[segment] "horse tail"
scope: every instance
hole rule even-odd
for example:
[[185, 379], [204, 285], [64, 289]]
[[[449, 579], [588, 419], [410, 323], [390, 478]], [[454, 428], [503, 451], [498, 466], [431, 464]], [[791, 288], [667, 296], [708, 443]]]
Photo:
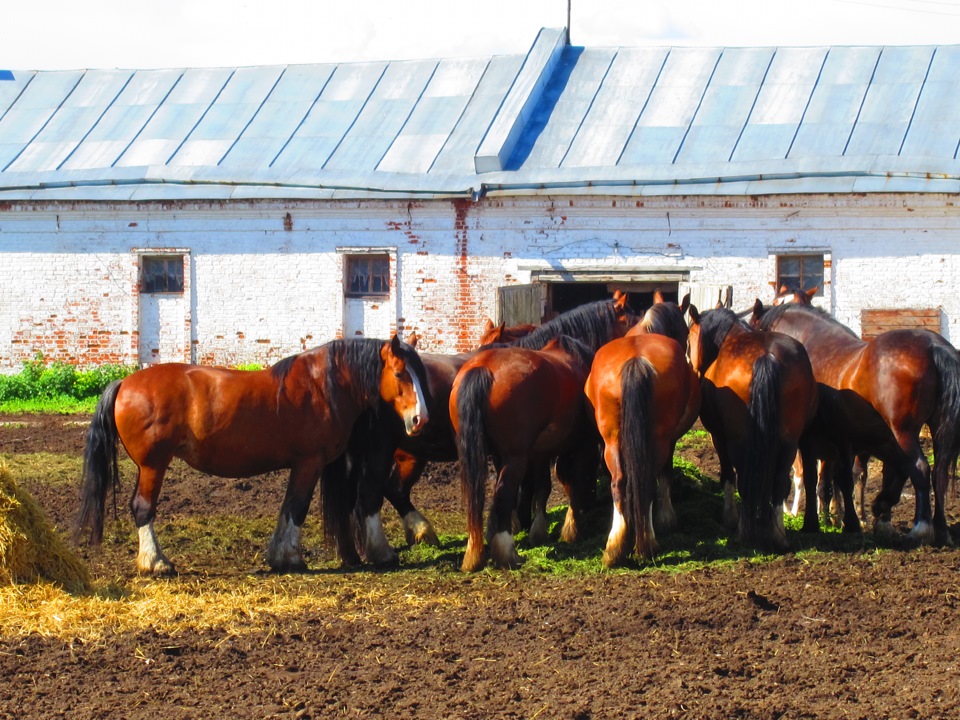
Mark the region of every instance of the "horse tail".
[[91, 543], [95, 545], [102, 541], [107, 490], [112, 487], [114, 491], [114, 511], [116, 515], [116, 498], [120, 483], [117, 446], [118, 436], [114, 410], [122, 380], [116, 380], [107, 386], [98, 402], [89, 426], [83, 458], [82, 475], [81, 504], [74, 533], [74, 540], [79, 542], [85, 530], [89, 530]]
[[470, 370], [464, 375], [457, 392], [456, 404], [459, 426], [457, 437], [457, 446], [460, 463], [463, 498], [467, 509], [467, 528], [479, 531], [482, 526], [483, 510], [486, 492], [487, 460], [488, 453], [484, 418], [493, 383], [493, 374], [488, 368], [477, 367]]
[[779, 360], [771, 353], [765, 353], [754, 362], [749, 390], [749, 409], [750, 425], [747, 445], [743, 462], [744, 471], [740, 477], [740, 490], [742, 507], [741, 520], [744, 539], [750, 542], [760, 540], [772, 516], [772, 497], [775, 480], [776, 462], [781, 411], [780, 381], [782, 369]]
[[[937, 410], [934, 444], [936, 450], [935, 465], [943, 463], [947, 469], [955, 467], [960, 451], [960, 356], [953, 347], [938, 344], [933, 346], [933, 360], [938, 373], [938, 396], [940, 400]], [[945, 479], [949, 476], [949, 471], [938, 474]], [[946, 486], [938, 489], [941, 493], [946, 491]]]
[[646, 358], [636, 357], [626, 361], [621, 371], [621, 397], [620, 442], [621, 467], [625, 484], [625, 496], [623, 500], [626, 518], [634, 529], [635, 550], [638, 555], [648, 557], [653, 554], [654, 536], [649, 513], [655, 491], [656, 469], [653, 462], [653, 383], [656, 377], [656, 370]]

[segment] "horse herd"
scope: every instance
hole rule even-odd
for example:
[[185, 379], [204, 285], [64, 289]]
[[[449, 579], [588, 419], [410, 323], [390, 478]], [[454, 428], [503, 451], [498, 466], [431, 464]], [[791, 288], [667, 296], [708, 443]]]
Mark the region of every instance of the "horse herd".
[[[664, 302], [660, 293], [641, 319], [622, 293], [577, 308], [539, 326], [487, 326], [478, 350], [453, 356], [416, 351], [417, 340], [336, 340], [256, 372], [166, 363], [141, 370], [107, 387], [92, 417], [84, 455], [83, 486], [77, 532], [101, 541], [108, 489], [119, 487], [118, 442], [139, 468], [130, 507], [139, 532], [138, 571], [160, 575], [174, 572], [153, 528], [163, 476], [175, 456], [204, 473], [242, 478], [288, 467], [290, 476], [266, 558], [275, 572], [305, 569], [299, 536], [317, 483], [325, 536], [346, 565], [394, 562], [397, 557], [382, 528], [381, 509], [385, 498], [400, 514], [408, 543], [438, 543], [434, 528], [411, 502], [411, 490], [429, 462], [459, 460], [468, 536], [462, 570], [475, 572], [488, 564], [514, 569], [520, 562], [513, 537], [518, 520], [532, 544], [548, 542], [546, 507], [553, 472], [569, 500], [560, 540], [577, 540], [584, 511], [594, 498], [601, 456], [611, 479], [612, 521], [602, 560], [607, 567], [620, 564], [632, 553], [647, 559], [657, 552], [656, 534], [677, 526], [669, 493], [675, 444], [699, 419], [711, 434], [721, 466], [725, 521], [744, 543], [769, 551], [787, 548], [782, 509], [790, 490], [790, 465], [801, 464], [806, 503], [803, 530], [819, 531], [818, 481], [822, 500], [833, 483], [843, 498], [845, 532], [862, 530], [853, 499], [855, 457], [875, 456], [883, 462], [883, 485], [872, 506], [875, 532], [892, 533], [891, 512], [909, 478], [917, 496], [911, 539], [921, 543], [950, 544], [944, 504], [949, 474], [960, 453], [960, 354], [937, 334], [923, 330], [891, 330], [867, 342], [809, 302], [809, 293], [783, 291], [770, 307], [756, 300], [749, 322], [722, 306], [702, 312], [688, 302]], [[496, 473], [485, 537], [483, 523], [490, 459]], [[920, 446], [922, 427], [930, 429], [935, 460], [932, 471]]]

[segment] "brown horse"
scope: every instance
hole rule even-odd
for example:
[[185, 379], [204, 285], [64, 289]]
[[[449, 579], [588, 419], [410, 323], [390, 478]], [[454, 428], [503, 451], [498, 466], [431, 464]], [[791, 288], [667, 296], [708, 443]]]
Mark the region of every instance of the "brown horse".
[[[650, 334], [664, 335], [677, 341], [683, 348], [687, 347], [689, 329], [685, 318], [690, 306], [690, 293], [686, 294], [680, 304], [666, 301], [661, 291], [658, 289], [654, 291], [653, 304], [644, 314], [640, 321], [628, 331], [627, 336]], [[656, 501], [654, 505], [654, 523], [658, 532], [667, 532], [676, 528], [678, 523], [677, 515], [672, 503], [673, 465], [672, 460], [676, 447], [671, 450], [670, 458], [658, 476]], [[695, 411], [690, 424], [697, 420]]]
[[694, 423], [700, 408], [700, 385], [687, 360], [684, 349], [674, 340], [658, 333], [625, 337], [606, 344], [596, 353], [584, 391], [593, 408], [597, 426], [604, 443], [604, 458], [611, 477], [611, 491], [613, 502], [613, 520], [603, 557], [606, 566], [618, 565], [626, 558], [631, 536], [637, 555], [652, 558], [657, 546], [651, 514], [657, 476], [672, 459], [675, 443]]
[[[845, 526], [858, 520], [853, 506], [851, 470], [854, 453], [868, 453], [884, 461], [883, 485], [872, 506], [875, 532], [892, 534], [891, 508], [898, 503], [907, 477], [915, 489], [916, 507], [911, 539], [923, 543], [951, 544], [944, 507], [950, 468], [955, 465], [960, 449], [960, 362], [956, 349], [936, 333], [906, 329], [886, 331], [869, 342], [861, 340], [851, 330], [817, 308], [798, 304], [787, 304], [767, 309], [757, 300], [752, 321], [755, 326], [788, 334], [804, 344], [821, 388], [821, 413], [828, 424], [827, 431], [841, 454], [835, 475], [850, 509], [845, 508]], [[931, 517], [930, 503], [931, 471], [920, 445], [919, 434], [924, 424], [930, 426], [936, 463], [933, 470], [935, 507]]]
[[[410, 436], [421, 432], [429, 417], [423, 391], [424, 374], [415, 350], [395, 337], [389, 342], [373, 340], [337, 340], [286, 359], [265, 370], [253, 372], [180, 364], [165, 364], [148, 367], [110, 385], [101, 397], [90, 425], [84, 459], [84, 487], [77, 534], [88, 528], [94, 543], [102, 539], [105, 500], [108, 486], [118, 487], [117, 450], [118, 439], [138, 468], [138, 478], [130, 506], [139, 532], [138, 570], [145, 573], [172, 574], [173, 565], [160, 549], [153, 526], [164, 475], [173, 458], [180, 458], [199, 471], [225, 477], [247, 477], [285, 468], [292, 470], [278, 521], [267, 551], [267, 563], [276, 571], [305, 569], [300, 546], [300, 531], [321, 471], [342, 454], [355, 421], [363, 412], [377, 408], [382, 401], [392, 405]], [[332, 534], [346, 563], [354, 560], [348, 522], [331, 516], [333, 508], [324, 503], [325, 528], [329, 538]]]
[[496, 326], [491, 319], [487, 318], [485, 324], [484, 329], [478, 342], [479, 347], [496, 343], [508, 343], [513, 342], [529, 334], [539, 326], [532, 324], [520, 324], [513, 326], [506, 326], [504, 321]]
[[[449, 403], [450, 418], [456, 432], [464, 496], [467, 508], [468, 541], [462, 569], [467, 572], [479, 570], [486, 564], [482, 528], [487, 472], [487, 456], [493, 454], [498, 473], [487, 532], [493, 563], [501, 568], [515, 568], [521, 563], [513, 540], [512, 521], [520, 486], [529, 469], [549, 466], [551, 459], [557, 457], [556, 474], [571, 500], [567, 523], [575, 527], [578, 504], [574, 483], [596, 469], [598, 444], [582, 389], [594, 354], [582, 343], [564, 335], [548, 341], [542, 350], [502, 345], [480, 350], [464, 364], [453, 385]], [[570, 537], [572, 530], [567, 530], [563, 537]]]
[[[784, 550], [788, 545], [783, 523], [783, 504], [790, 490], [789, 471], [799, 448], [806, 462], [815, 462], [811, 447], [804, 438], [816, 415], [818, 404], [818, 391], [809, 359], [801, 343], [786, 335], [753, 331], [729, 309], [719, 308], [702, 313], [691, 307], [690, 358], [702, 380], [703, 397], [701, 420], [711, 434], [721, 466], [721, 481], [725, 497], [724, 519], [728, 526], [737, 525], [740, 540], [763, 549]], [[733, 491], [738, 488], [743, 508], [738, 519]]]
[[[346, 483], [367, 489], [372, 495], [360, 498], [358, 512], [363, 516], [357, 526], [366, 533], [365, 554], [372, 562], [389, 563], [396, 558], [395, 552], [386, 544], [379, 513], [383, 499], [387, 499], [400, 515], [408, 544], [420, 542], [438, 545], [439, 541], [431, 523], [413, 504], [410, 493], [429, 462], [458, 460], [457, 448], [448, 408], [452, 385], [459, 370], [474, 353], [451, 355], [420, 353], [427, 377], [426, 392], [431, 421], [422, 434], [415, 437], [408, 437], [391, 414], [382, 412], [377, 418], [368, 418], [366, 422], [377, 422], [379, 431], [366, 426], [359, 431], [353, 447], [348, 449], [348, 464], [331, 467], [331, 474], [351, 473], [372, 476]], [[624, 294], [615, 292], [614, 299], [589, 303], [562, 314], [542, 326], [531, 326], [538, 334], [530, 341], [532, 349], [539, 349], [552, 338], [564, 334], [584, 339], [592, 346], [599, 346], [606, 338], [620, 336], [636, 320]], [[545, 477], [531, 483], [541, 495], [543, 486], [549, 496], [550, 482], [548, 469]], [[535, 531], [530, 540], [534, 543], [547, 540], [544, 533], [541, 539]], [[370, 536], [380, 538], [380, 542], [371, 542]], [[417, 343], [414, 335], [410, 343]]]

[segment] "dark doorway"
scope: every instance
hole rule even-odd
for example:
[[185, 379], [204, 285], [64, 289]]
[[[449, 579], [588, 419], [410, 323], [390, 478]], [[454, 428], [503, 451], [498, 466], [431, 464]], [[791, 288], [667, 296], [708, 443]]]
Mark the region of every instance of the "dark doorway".
[[[576, 282], [550, 283], [548, 295], [547, 311], [544, 321], [550, 320], [557, 315], [588, 303], [611, 298], [615, 290], [627, 292], [629, 303], [635, 312], [642, 315], [653, 303], [653, 298], [656, 287], [651, 287], [646, 283], [627, 284]], [[678, 302], [678, 287], [676, 283], [667, 283], [658, 287], [667, 302]]]

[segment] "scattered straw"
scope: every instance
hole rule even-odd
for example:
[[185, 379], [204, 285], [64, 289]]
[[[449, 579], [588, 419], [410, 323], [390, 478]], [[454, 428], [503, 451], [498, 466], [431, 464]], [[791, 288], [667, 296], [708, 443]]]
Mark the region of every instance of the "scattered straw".
[[14, 482], [5, 462], [0, 458], [0, 586], [16, 583], [51, 582], [70, 592], [82, 592], [90, 587], [90, 575], [85, 565], [71, 550], [59, 535], [34, 499]]

